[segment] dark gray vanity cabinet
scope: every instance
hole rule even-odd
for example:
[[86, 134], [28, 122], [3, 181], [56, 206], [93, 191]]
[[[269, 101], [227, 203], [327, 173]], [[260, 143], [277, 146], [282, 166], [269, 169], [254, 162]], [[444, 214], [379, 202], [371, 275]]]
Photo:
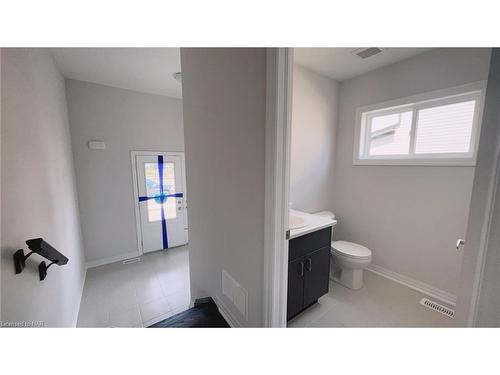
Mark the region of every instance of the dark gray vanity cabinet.
[[331, 231], [330, 227], [289, 240], [289, 249], [288, 280], [287, 311], [287, 320], [293, 317], [317, 301], [320, 297], [328, 292], [330, 261]]

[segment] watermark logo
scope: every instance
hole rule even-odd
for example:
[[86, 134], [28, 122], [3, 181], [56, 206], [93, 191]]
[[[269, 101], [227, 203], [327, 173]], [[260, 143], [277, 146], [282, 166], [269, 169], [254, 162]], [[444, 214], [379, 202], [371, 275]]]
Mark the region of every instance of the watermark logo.
[[0, 321], [0, 327], [3, 328], [38, 328], [45, 327], [45, 322], [43, 321]]

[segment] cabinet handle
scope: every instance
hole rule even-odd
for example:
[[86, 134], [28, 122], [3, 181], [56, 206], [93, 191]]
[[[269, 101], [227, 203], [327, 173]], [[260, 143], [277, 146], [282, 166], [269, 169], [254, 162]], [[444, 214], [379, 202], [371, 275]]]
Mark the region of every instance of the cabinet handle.
[[300, 262], [300, 269], [299, 276], [302, 277], [304, 276], [304, 262]]
[[311, 258], [307, 258], [307, 269], [310, 273], [312, 269], [312, 262]]

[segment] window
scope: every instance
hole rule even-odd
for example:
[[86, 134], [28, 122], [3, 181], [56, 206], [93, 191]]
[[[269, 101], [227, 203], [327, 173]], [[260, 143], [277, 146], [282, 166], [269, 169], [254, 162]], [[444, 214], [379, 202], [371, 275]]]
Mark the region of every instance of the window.
[[146, 193], [148, 197], [154, 197], [154, 199], [150, 199], [147, 201], [148, 213], [148, 222], [155, 222], [161, 220], [162, 205], [163, 205], [164, 213], [166, 219], [174, 219], [177, 215], [175, 198], [165, 198], [162, 196], [165, 195], [175, 193], [175, 172], [173, 163], [163, 163], [163, 195], [160, 193], [160, 181], [158, 163], [154, 162], [155, 163], [144, 163], [145, 173], [145, 177]]
[[485, 82], [480, 82], [390, 102], [358, 109], [357, 116], [357, 131], [354, 160], [354, 164], [369, 165], [475, 165], [476, 148]]

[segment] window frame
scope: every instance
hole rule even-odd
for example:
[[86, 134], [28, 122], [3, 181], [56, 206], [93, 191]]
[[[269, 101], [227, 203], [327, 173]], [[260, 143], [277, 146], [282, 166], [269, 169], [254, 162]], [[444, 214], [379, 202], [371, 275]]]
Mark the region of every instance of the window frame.
[[[475, 166], [483, 110], [486, 80], [426, 93], [376, 104], [357, 108], [354, 139], [353, 156], [353, 165], [380, 165], [433, 166]], [[463, 102], [472, 100], [476, 101], [473, 117], [473, 121], [471, 133], [471, 146], [469, 153], [447, 153], [415, 154], [417, 123], [419, 110]], [[409, 155], [381, 155], [371, 156], [367, 155], [368, 139], [370, 133], [366, 130], [370, 119], [376, 116], [388, 115], [405, 111], [413, 111], [410, 138]]]

